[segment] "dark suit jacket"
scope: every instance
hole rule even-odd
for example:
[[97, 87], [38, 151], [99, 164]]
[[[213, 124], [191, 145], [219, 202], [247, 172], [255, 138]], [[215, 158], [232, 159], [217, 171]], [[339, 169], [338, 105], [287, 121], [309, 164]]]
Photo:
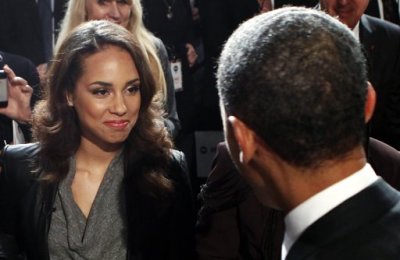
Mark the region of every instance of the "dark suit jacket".
[[359, 193], [344, 202], [329, 212], [306, 229], [300, 236], [289, 251], [286, 260], [295, 260], [306, 259], [311, 260], [330, 259], [335, 260], [339, 259], [344, 260], [371, 259], [382, 260], [396, 260], [400, 259], [400, 232], [397, 231], [400, 227], [400, 193], [393, 188], [381, 179], [380, 179]]
[[363, 46], [368, 62], [369, 79], [377, 92], [377, 102], [374, 114], [370, 124], [370, 135], [375, 138], [381, 140], [400, 151], [400, 27], [388, 22], [383, 21], [367, 15], [362, 15], [360, 22], [360, 40]]
[[[40, 80], [36, 68], [31, 61], [24, 57], [1, 51], [0, 52], [0, 68], [2, 69], [5, 64], [6, 64], [14, 71], [17, 76], [23, 77], [34, 90], [31, 102], [32, 107], [39, 98], [40, 94], [40, 88], [39, 84]], [[4, 143], [3, 140], [6, 140], [9, 144], [12, 140], [12, 130], [11, 119], [0, 114], [0, 149], [4, 147]], [[20, 125], [22, 131], [23, 131], [25, 139], [29, 141], [31, 137], [30, 128], [28, 125]]]
[[[225, 143], [220, 143], [217, 147], [217, 152], [212, 169], [206, 183], [199, 194], [203, 204], [199, 212], [196, 230], [196, 249], [200, 260], [244, 259], [263, 260], [280, 260], [281, 250], [281, 245], [283, 238], [283, 216], [282, 212], [265, 207], [258, 201], [248, 185], [237, 171], [229, 156]], [[400, 191], [400, 152], [376, 139], [370, 138], [368, 145], [368, 160], [375, 172], [396, 189]]]

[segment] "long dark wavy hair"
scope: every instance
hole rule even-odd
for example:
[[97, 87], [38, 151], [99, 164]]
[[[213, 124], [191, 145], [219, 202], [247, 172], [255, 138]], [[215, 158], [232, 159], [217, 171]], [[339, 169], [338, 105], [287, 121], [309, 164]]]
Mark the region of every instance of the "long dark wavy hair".
[[123, 151], [125, 166], [125, 174], [128, 179], [133, 178], [136, 186], [148, 194], [153, 194], [157, 196], [172, 189], [172, 184], [164, 174], [170, 160], [172, 144], [163, 123], [161, 106], [156, 100], [157, 87], [155, 78], [153, 76], [148, 57], [143, 47], [131, 33], [122, 27], [107, 21], [90, 21], [79, 26], [65, 38], [49, 67], [47, 81], [44, 87], [44, 99], [38, 103], [34, 110], [33, 121], [33, 137], [40, 143], [39, 168], [42, 180], [50, 183], [62, 180], [69, 171], [69, 159], [78, 149], [81, 138], [81, 131], [79, 122], [73, 107], [68, 106], [66, 95], [74, 90], [77, 81], [83, 74], [83, 61], [88, 57], [103, 50], [107, 46], [117, 46], [127, 51], [132, 56], [139, 74], [141, 83], [141, 105], [138, 120], [125, 142]]

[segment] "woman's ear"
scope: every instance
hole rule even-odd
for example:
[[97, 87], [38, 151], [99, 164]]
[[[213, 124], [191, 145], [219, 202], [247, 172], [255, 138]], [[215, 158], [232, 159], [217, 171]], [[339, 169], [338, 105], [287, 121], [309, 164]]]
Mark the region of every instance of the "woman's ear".
[[67, 92], [66, 94], [66, 98], [67, 100], [68, 106], [72, 107], [74, 106], [73, 101], [73, 95], [71, 93]]
[[256, 147], [256, 142], [255, 138], [254, 133], [245, 123], [236, 117], [234, 116], [229, 116], [228, 119], [232, 127], [234, 137], [238, 145], [240, 150], [239, 153], [239, 159], [242, 164], [247, 164], [253, 157], [255, 153]]

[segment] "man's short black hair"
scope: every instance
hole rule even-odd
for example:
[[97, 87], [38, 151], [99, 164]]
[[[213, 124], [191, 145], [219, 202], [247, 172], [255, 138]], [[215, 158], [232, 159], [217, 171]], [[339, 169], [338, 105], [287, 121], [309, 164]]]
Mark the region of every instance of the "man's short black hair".
[[287, 162], [295, 166], [308, 167], [316, 166], [323, 161], [343, 156], [357, 145], [361, 144], [365, 133], [365, 124], [364, 113], [367, 88], [367, 78], [365, 60], [360, 45], [350, 30], [337, 20], [322, 12], [305, 8], [290, 7], [283, 8], [254, 17], [240, 26], [228, 40], [220, 57], [218, 72], [218, 86], [221, 102], [228, 115], [233, 115], [239, 118], [255, 131], [265, 144]]

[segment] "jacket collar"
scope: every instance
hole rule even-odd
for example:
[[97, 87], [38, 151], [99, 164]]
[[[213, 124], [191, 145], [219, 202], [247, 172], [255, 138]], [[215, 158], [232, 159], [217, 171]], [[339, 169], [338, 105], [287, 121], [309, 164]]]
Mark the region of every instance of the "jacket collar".
[[353, 232], [361, 227], [368, 225], [395, 205], [399, 201], [400, 197], [399, 193], [397, 192], [381, 179], [343, 203], [328, 213], [308, 228], [304, 232], [294, 244], [287, 256], [286, 260], [299, 259], [306, 259], [319, 251], [324, 246], [338, 240], [345, 235]]

